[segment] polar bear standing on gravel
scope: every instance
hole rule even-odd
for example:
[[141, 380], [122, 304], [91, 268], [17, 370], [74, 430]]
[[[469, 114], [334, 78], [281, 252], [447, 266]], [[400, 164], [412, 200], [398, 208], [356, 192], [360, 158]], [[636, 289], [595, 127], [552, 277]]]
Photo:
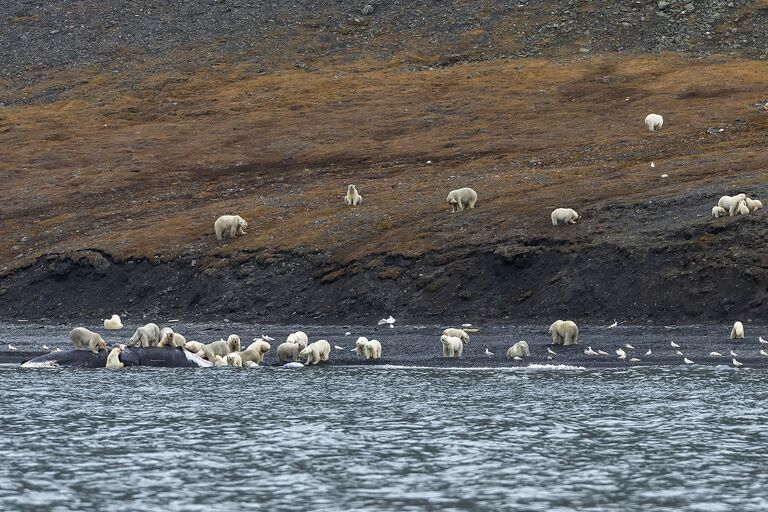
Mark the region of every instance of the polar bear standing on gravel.
[[738, 206], [739, 202], [746, 200], [746, 196], [743, 192], [735, 196], [728, 196], [726, 195], [721, 197], [718, 202], [718, 205], [728, 211], [730, 216], [734, 215]]
[[730, 339], [744, 339], [744, 327], [741, 321], [736, 321], [733, 326], [730, 335]]
[[746, 205], [749, 209], [752, 212], [763, 208], [762, 202], [758, 200], [752, 199], [746, 196], [745, 201]]
[[377, 340], [366, 340], [363, 350], [363, 354], [366, 360], [376, 360], [381, 357], [382, 349], [381, 343]]
[[712, 209], [712, 217], [716, 219], [718, 218], [726, 215], [726, 210], [722, 207], [718, 206], [714, 206]]
[[451, 205], [452, 209], [452, 213], [466, 209], [474, 209], [477, 199], [477, 194], [472, 188], [464, 188], [454, 190], [449, 193], [447, 197], [447, 203]]
[[89, 350], [94, 353], [97, 353], [101, 350], [106, 348], [106, 343], [99, 334], [82, 327], [77, 327], [70, 332], [70, 338], [77, 350]]
[[507, 352], [507, 357], [510, 358], [530, 356], [530, 351], [528, 343], [525, 341], [519, 341], [510, 347]]
[[557, 226], [561, 222], [569, 224], [575, 224], [579, 217], [579, 216], [575, 210], [568, 208], [556, 208], [551, 214], [551, 221], [553, 226]]
[[300, 352], [304, 348], [300, 348], [300, 344], [295, 343], [286, 342], [281, 344], [277, 347], [277, 356], [280, 363], [291, 361], [291, 362], [295, 362], [299, 360], [299, 356]]
[[350, 206], [358, 206], [362, 204], [362, 197], [356, 189], [355, 185], [350, 184], [348, 187], [347, 193], [344, 199], [345, 205]]
[[287, 343], [297, 344], [299, 346], [299, 350], [303, 350], [308, 344], [308, 337], [306, 333], [302, 331], [298, 331], [293, 333], [292, 333], [287, 337], [286, 342]]
[[443, 335], [455, 337], [460, 338], [463, 343], [467, 343], [470, 341], [470, 337], [468, 333], [462, 329], [454, 328], [446, 328], [442, 333]]
[[306, 365], [315, 365], [322, 361], [328, 361], [330, 352], [330, 343], [326, 340], [319, 340], [310, 344], [300, 352], [300, 357], [307, 357]]
[[463, 343], [460, 338], [446, 335], [441, 335], [441, 341], [443, 353], [443, 357], [448, 358], [460, 358], [462, 354], [463, 350]]
[[650, 114], [646, 116], [646, 117], [644, 122], [649, 131], [657, 131], [661, 129], [663, 125], [663, 116], [656, 114]]
[[238, 215], [223, 215], [216, 220], [214, 226], [216, 237], [218, 240], [222, 240], [227, 235], [231, 238], [236, 238], [237, 235], [243, 235], [247, 233], [244, 230], [248, 225], [244, 219]]
[[363, 356], [366, 343], [368, 342], [368, 338], [360, 336], [356, 341], [355, 347], [355, 351], [356, 355], [361, 356]]
[[565, 321], [557, 320], [550, 327], [549, 331], [552, 335], [552, 340], [553, 344], [561, 344], [565, 346], [576, 344], [578, 341], [578, 329], [576, 324], [569, 320]]
[[155, 323], [149, 323], [138, 328], [130, 339], [128, 344], [132, 347], [145, 347], [156, 346], [160, 340], [160, 329]]

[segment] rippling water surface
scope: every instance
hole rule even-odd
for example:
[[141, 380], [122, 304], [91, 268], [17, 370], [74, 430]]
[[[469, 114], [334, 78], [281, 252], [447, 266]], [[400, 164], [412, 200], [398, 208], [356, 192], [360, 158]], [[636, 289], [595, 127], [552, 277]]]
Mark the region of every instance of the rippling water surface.
[[766, 431], [766, 371], [701, 368], [606, 370], [551, 369], [477, 370], [372, 368], [234, 369], [26, 370], [0, 367], [0, 388], [3, 406], [0, 443], [0, 510], [217, 510], [767, 510]]

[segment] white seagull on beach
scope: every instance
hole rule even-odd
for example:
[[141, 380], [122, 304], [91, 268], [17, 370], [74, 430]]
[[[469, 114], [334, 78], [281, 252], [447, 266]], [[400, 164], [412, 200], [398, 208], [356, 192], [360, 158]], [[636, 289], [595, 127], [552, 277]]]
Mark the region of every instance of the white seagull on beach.
[[765, 338], [759, 337], [759, 342], [762, 344], [768, 344], [768, 340], [763, 339]]
[[553, 356], [557, 354], [553, 351], [548, 347], [547, 346], [547, 350], [546, 348], [548, 354]]
[[485, 355], [491, 357], [489, 356], [494, 356], [494, 354], [488, 350], [487, 346], [485, 349]]
[[43, 350], [50, 350], [50, 347], [44, 344], [42, 347]]
[[346, 350], [342, 347], [337, 345], [334, 345], [334, 349], [339, 350]]
[[598, 350], [597, 353], [604, 356], [608, 356], [609, 354], [606, 352], [602, 350]]
[[640, 359], [638, 358], [632, 358], [631, 357], [630, 362], [635, 363], [640, 362]]
[[589, 346], [588, 348], [584, 350], [584, 354], [590, 356], [594, 356], [598, 355], [598, 352], [596, 352]]
[[722, 354], [718, 352], [713, 351], [708, 354], [712, 357], [722, 357]]
[[760, 352], [760, 356], [761, 355], [768, 357], [768, 353], [767, 353], [763, 350], [761, 348]]
[[390, 315], [389, 318], [379, 320], [377, 325], [381, 325], [388, 324], [390, 328], [393, 328], [396, 320]]
[[614, 323], [608, 326], [607, 329], [612, 329], [616, 327], [617, 327], [618, 323], [617, 321], [614, 321]]
[[8, 350], [12, 351], [16, 351], [17, 349], [16, 347], [11, 344], [7, 344]]
[[645, 353], [645, 356], [650, 356], [652, 353], [651, 349], [647, 349], [649, 350]]
[[61, 352], [61, 349], [57, 347], [57, 348], [52, 351], [53, 352]]
[[520, 361], [521, 359], [521, 357], [517, 356], [516, 355], [513, 359], [516, 361]]
[[265, 334], [262, 336], [263, 340], [268, 341], [274, 341], [274, 338], [271, 337]]
[[472, 324], [468, 323], [464, 323], [463, 325], [462, 323], [462, 327], [463, 327], [467, 328], [472, 327]]
[[625, 351], [621, 349], [617, 349], [616, 352], [617, 355], [619, 360], [625, 360], [626, 358], [626, 353]]
[[548, 355], [547, 358], [547, 360], [551, 360], [549, 361], [553, 360], [553, 357], [550, 355]]
[[631, 344], [627, 343], [626, 345], [625, 343], [625, 347], [628, 349], [634, 350], [634, 348]]
[[687, 358], [684, 358], [683, 361], [686, 364], [694, 364], [694, 362]]
[[677, 355], [682, 357], [684, 354], [679, 350], [677, 350], [676, 352], [676, 356]]
[[732, 364], [736, 367], [742, 367], [743, 365], [742, 363], [738, 361], [734, 358], [732, 360]]
[[348, 336], [351, 335], [351, 332], [345, 332], [344, 336]]
[[737, 355], [732, 349], [730, 352], [730, 356], [733, 358], [737, 357]]
[[680, 346], [674, 342], [671, 342], [670, 345], [671, 347], [676, 349], [679, 348], [680, 348]]

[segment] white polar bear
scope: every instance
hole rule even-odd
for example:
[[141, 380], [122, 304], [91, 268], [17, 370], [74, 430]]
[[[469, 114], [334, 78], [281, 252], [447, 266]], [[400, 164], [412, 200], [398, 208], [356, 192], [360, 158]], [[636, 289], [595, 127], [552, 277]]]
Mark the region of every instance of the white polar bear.
[[312, 364], [315, 365], [322, 361], [328, 361], [330, 352], [330, 343], [326, 340], [319, 340], [310, 344], [300, 352], [300, 357], [307, 357], [306, 365]]
[[461, 339], [463, 343], [468, 343], [470, 340], [469, 334], [465, 331], [461, 329], [455, 328], [446, 328], [441, 334], [448, 336], [456, 337]]
[[304, 348], [300, 348], [300, 344], [286, 342], [281, 344], [277, 348], [277, 356], [280, 363], [291, 361], [291, 362], [295, 362], [299, 360], [299, 352]]
[[726, 212], [725, 208], [718, 206], [714, 206], [712, 209], [712, 217], [716, 219], [720, 217], [725, 216]]
[[227, 366], [227, 362], [225, 358], [217, 354], [215, 354], [212, 361], [215, 367]]
[[239, 352], [232, 352], [226, 356], [226, 361], [228, 366], [243, 367], [243, 361]]
[[227, 235], [231, 238], [236, 238], [237, 235], [242, 235], [247, 234], [244, 230], [248, 225], [244, 219], [238, 215], [223, 215], [216, 220], [214, 226], [216, 237], [218, 240], [222, 240]]
[[579, 217], [579, 216], [575, 210], [568, 208], [556, 208], [551, 214], [551, 221], [553, 226], [557, 226], [560, 222], [564, 222], [568, 224], [575, 224]]
[[747, 206], [745, 201], [740, 201], [737, 206], [736, 211], [737, 214], [742, 215], [747, 215], [750, 213], [750, 209]]
[[82, 327], [76, 327], [69, 334], [71, 340], [77, 350], [89, 350], [94, 353], [96, 353], [106, 348], [106, 343], [99, 334]]
[[119, 356], [123, 351], [122, 345], [112, 349], [108, 354], [105, 366], [106, 368], [115, 369], [124, 368], [124, 363], [120, 361]]
[[211, 362], [214, 362], [217, 355], [223, 358], [230, 353], [240, 351], [240, 338], [236, 335], [230, 335], [227, 341], [222, 339], [202, 346], [206, 359]]
[[259, 367], [259, 364], [254, 362], [255, 361], [245, 361], [244, 364], [245, 367], [252, 368]]
[[730, 335], [730, 339], [744, 339], [744, 327], [741, 321], [736, 321], [733, 326]]
[[188, 351], [196, 354], [203, 350], [204, 344], [196, 341], [189, 341], [184, 345], [184, 349]]
[[298, 344], [300, 348], [299, 350], [303, 350], [308, 344], [308, 337], [306, 333], [302, 331], [298, 331], [293, 333], [292, 333], [287, 337], [286, 342], [289, 343]]
[[553, 344], [562, 344], [566, 346], [576, 344], [578, 341], [578, 329], [576, 324], [569, 320], [565, 321], [557, 320], [550, 327], [549, 331], [552, 335], [552, 340]]
[[474, 209], [477, 199], [477, 194], [473, 189], [464, 187], [466, 188], [457, 189], [450, 192], [447, 197], [447, 203], [451, 205], [453, 213], [467, 209]]
[[128, 344], [132, 347], [145, 347], [156, 346], [160, 339], [160, 329], [155, 323], [149, 323], [138, 328], [130, 339]]
[[376, 360], [381, 357], [382, 349], [381, 343], [377, 340], [367, 340], [364, 346], [364, 356], [366, 360]]
[[109, 319], [105, 319], [103, 324], [105, 329], [110, 330], [118, 330], [123, 328], [123, 325], [119, 316], [114, 313]]
[[745, 198], [746, 205], [749, 209], [751, 211], [755, 211], [763, 208], [762, 202], [758, 200], [752, 199], [748, 197]]
[[729, 211], [729, 215], [733, 216], [738, 206], [738, 203], [746, 199], [746, 196], [743, 192], [735, 196], [728, 196], [726, 195], [721, 197], [718, 202], [718, 206], [719, 206]]
[[241, 354], [243, 361], [250, 360], [259, 363], [263, 360], [267, 352], [271, 349], [271, 345], [267, 342], [258, 338], [257, 340], [251, 343]]
[[507, 357], [510, 358], [530, 356], [530, 351], [528, 343], [525, 341], [519, 341], [510, 347], [507, 351]]
[[460, 338], [446, 335], [441, 335], [441, 341], [443, 353], [443, 357], [450, 358], [460, 358], [462, 354], [463, 350], [463, 343]]
[[369, 340], [365, 337], [359, 337], [356, 341], [355, 347], [355, 351], [358, 356], [363, 356], [364, 354], [364, 349], [365, 345], [368, 341]]
[[663, 116], [656, 114], [650, 114], [646, 116], [646, 117], [644, 122], [649, 131], [656, 131], [661, 129], [663, 125]]
[[174, 332], [170, 327], [166, 327], [161, 329], [160, 336], [160, 340], [157, 345], [159, 347], [184, 347], [187, 343], [185, 338], [181, 335]]
[[362, 204], [362, 197], [356, 189], [355, 185], [349, 185], [348, 188], [347, 193], [344, 199], [345, 205], [350, 206], [357, 206]]

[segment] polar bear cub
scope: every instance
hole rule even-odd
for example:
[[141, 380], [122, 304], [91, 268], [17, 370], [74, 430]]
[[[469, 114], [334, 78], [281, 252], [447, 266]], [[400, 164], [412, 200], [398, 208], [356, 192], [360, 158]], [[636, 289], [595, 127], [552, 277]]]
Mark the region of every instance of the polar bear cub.
[[344, 199], [345, 205], [350, 206], [357, 206], [362, 204], [362, 196], [358, 192], [354, 184], [348, 185], [347, 193]]
[[120, 318], [117, 314], [113, 314], [109, 319], [104, 319], [104, 328], [108, 330], [118, 330], [124, 328]]
[[663, 117], [660, 115], [654, 113], [647, 115], [644, 122], [649, 131], [656, 131], [661, 129], [663, 125]]
[[745, 201], [740, 201], [737, 206], [736, 211], [737, 214], [742, 215], [747, 215], [750, 213], [750, 209], [747, 206]]
[[578, 341], [578, 329], [576, 324], [569, 320], [565, 321], [557, 320], [550, 327], [549, 331], [552, 335], [552, 340], [553, 344], [561, 344], [566, 346], [576, 344]]
[[460, 358], [462, 354], [463, 350], [463, 344], [460, 338], [446, 335], [441, 335], [441, 341], [443, 353], [443, 357], [450, 358]]
[[718, 206], [714, 206], [712, 209], [712, 217], [716, 219], [725, 216], [726, 212], [725, 208]]
[[228, 366], [243, 367], [243, 362], [240, 353], [236, 352], [232, 352], [226, 356], [226, 362]]
[[181, 335], [174, 332], [170, 327], [166, 327], [160, 330], [160, 340], [157, 345], [159, 347], [184, 347], [187, 343], [185, 338]]
[[326, 340], [319, 340], [310, 344], [300, 352], [300, 357], [307, 357], [306, 365], [315, 365], [322, 361], [328, 361], [330, 352], [330, 343]]
[[145, 347], [156, 346], [160, 340], [160, 329], [155, 323], [149, 323], [138, 328], [130, 339], [128, 344], [133, 347]]
[[553, 226], [557, 226], [560, 222], [564, 222], [568, 224], [575, 224], [579, 217], [579, 216], [575, 210], [568, 208], [556, 208], [551, 214], [551, 221]]
[[744, 339], [744, 327], [741, 321], [736, 321], [733, 326], [730, 335], [730, 339]]
[[755, 211], [763, 208], [762, 202], [758, 200], [752, 199], [748, 197], [745, 198], [746, 205], [749, 209], [751, 211]]
[[530, 351], [528, 343], [525, 341], [519, 341], [510, 347], [507, 351], [507, 357], [510, 358], [530, 356]]
[[214, 224], [215, 233], [218, 240], [222, 240], [227, 235], [231, 238], [236, 238], [237, 235], [243, 235], [247, 233], [244, 230], [248, 225], [246, 221], [239, 215], [223, 215], [216, 220]]
[[453, 213], [467, 209], [474, 209], [478, 197], [476, 192], [472, 188], [464, 187], [466, 188], [457, 189], [450, 192], [447, 197], [447, 203], [451, 205]]
[[287, 337], [286, 342], [299, 345], [300, 349], [298, 350], [303, 350], [308, 344], [308, 337], [306, 333], [302, 331], [299, 331], [292, 333]]
[[746, 197], [745, 193], [741, 193], [735, 196], [728, 196], [726, 195], [721, 197], [718, 202], [718, 205], [728, 211], [730, 216], [733, 216], [738, 206], [738, 202], [745, 201]]
[[464, 343], [469, 343], [470, 337], [468, 333], [462, 329], [454, 328], [446, 328], [442, 333], [443, 335], [455, 337], [459, 338]]
[[363, 350], [363, 354], [366, 360], [376, 360], [381, 357], [382, 349], [381, 343], [377, 340], [373, 339], [374, 340], [366, 340]]
[[277, 348], [277, 356], [280, 363], [291, 361], [291, 362], [295, 362], [299, 360], [299, 352], [304, 348], [300, 348], [300, 344], [294, 343], [286, 342], [281, 344]]
[[106, 343], [99, 334], [82, 327], [77, 327], [72, 330], [69, 335], [72, 342], [77, 350], [89, 350], [94, 353], [97, 353], [101, 350], [106, 348]]

